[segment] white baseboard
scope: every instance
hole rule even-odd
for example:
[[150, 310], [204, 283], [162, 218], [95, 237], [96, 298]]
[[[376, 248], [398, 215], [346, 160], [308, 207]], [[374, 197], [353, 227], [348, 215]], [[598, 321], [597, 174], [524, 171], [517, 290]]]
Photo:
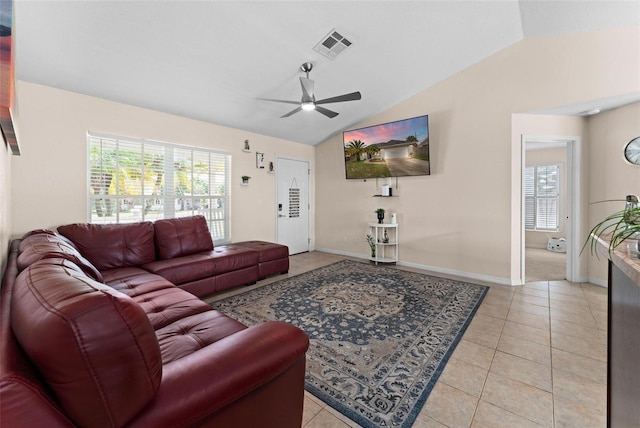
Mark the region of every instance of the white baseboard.
[[315, 251], [323, 252], [340, 255], [357, 258], [365, 259], [369, 260], [367, 254], [358, 253], [354, 253], [341, 251], [331, 249], [323, 248], [315, 248], [314, 252]]
[[[525, 284], [520, 281], [513, 281], [507, 278], [489, 276], [439, 267], [414, 263], [399, 261], [398, 265], [415, 268], [437, 273], [456, 276], [473, 280], [511, 286], [520, 286]], [[346, 256], [360, 259], [369, 260], [368, 254], [348, 252], [325, 248], [315, 248], [314, 251], [317, 251]], [[596, 278], [584, 277], [580, 277], [577, 282], [585, 283], [589, 283], [606, 288], [608, 287], [607, 281]]]
[[[507, 278], [489, 276], [439, 267], [407, 262], [399, 261], [397, 265], [425, 270], [436, 273], [440, 273], [483, 282], [487, 282], [496, 284], [513, 286], [518, 285], [524, 285], [521, 283], [517, 283]], [[324, 248], [315, 248], [315, 251], [319, 251], [328, 253], [369, 260], [369, 258], [367, 254], [347, 252]]]
[[604, 288], [608, 288], [608, 281], [597, 278], [584, 278], [586, 279], [579, 281], [581, 282], [585, 282], [600, 286]]

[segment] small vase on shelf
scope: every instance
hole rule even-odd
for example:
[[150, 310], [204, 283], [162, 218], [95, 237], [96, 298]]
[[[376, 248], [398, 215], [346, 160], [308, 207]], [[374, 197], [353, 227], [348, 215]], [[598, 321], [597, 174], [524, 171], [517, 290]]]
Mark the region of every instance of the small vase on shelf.
[[382, 224], [384, 219], [385, 210], [381, 208], [379, 208], [374, 211], [377, 213], [378, 224]]
[[376, 256], [376, 244], [374, 238], [372, 234], [367, 234], [366, 236], [366, 240], [370, 247], [371, 254], [371, 258], [375, 258]]

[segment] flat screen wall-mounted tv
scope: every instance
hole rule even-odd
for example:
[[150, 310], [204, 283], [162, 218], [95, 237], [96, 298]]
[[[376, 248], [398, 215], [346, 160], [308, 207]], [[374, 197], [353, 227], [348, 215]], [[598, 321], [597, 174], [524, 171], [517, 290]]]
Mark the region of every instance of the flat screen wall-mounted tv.
[[390, 177], [430, 175], [429, 136], [428, 115], [416, 117], [343, 132], [343, 142], [346, 179], [360, 179]]

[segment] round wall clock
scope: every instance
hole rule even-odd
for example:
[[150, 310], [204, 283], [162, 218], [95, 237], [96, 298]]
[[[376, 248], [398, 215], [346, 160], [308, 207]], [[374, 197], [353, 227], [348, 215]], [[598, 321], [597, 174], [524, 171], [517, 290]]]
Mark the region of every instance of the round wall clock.
[[640, 136], [633, 139], [625, 146], [624, 153], [625, 159], [630, 163], [636, 165], [640, 165]]

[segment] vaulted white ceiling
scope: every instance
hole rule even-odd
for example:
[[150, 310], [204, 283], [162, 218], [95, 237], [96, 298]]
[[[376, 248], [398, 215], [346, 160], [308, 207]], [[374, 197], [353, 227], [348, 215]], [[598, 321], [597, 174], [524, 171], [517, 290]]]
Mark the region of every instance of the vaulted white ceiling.
[[[522, 39], [530, 37], [640, 25], [640, 1], [301, 1], [15, 1], [16, 51], [16, 71], [18, 79], [302, 143], [314, 145], [395, 104]], [[261, 98], [300, 100], [300, 64], [309, 61], [315, 64], [310, 76], [315, 82], [316, 98], [320, 99], [360, 90], [363, 100], [324, 105], [340, 114], [332, 120], [314, 111], [304, 111], [287, 118], [279, 118], [296, 106], [257, 100]], [[354, 44], [332, 61], [312, 49], [333, 28], [348, 38]]]

